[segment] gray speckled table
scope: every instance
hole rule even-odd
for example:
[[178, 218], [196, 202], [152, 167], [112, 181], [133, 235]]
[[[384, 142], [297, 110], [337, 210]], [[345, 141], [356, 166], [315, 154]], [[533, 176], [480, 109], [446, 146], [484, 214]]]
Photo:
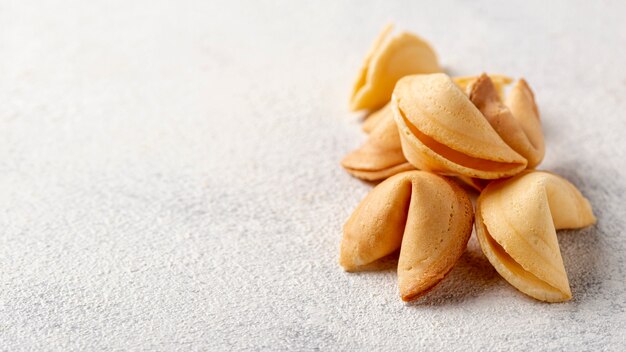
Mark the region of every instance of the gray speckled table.
[[[623, 21], [626, 3], [527, 1], [515, 3], [460, 2], [297, 2], [25, 1], [1, 1], [0, 6], [0, 350], [459, 350], [622, 350], [626, 344], [626, 231], [626, 26]], [[468, 250], [446, 280], [419, 303], [405, 306], [398, 298], [394, 270], [346, 275], [336, 263], [342, 223], [371, 187], [348, 176], [337, 164], [343, 155], [363, 141], [358, 117], [346, 111], [349, 87], [364, 54], [378, 30], [390, 20], [431, 40], [449, 74], [472, 74], [486, 71], [526, 77], [536, 92], [544, 123], [548, 150], [543, 168], [558, 172], [576, 184], [591, 201], [600, 222], [592, 228], [558, 234], [574, 297], [570, 303], [548, 305], [526, 298], [497, 275], [472, 239]]]

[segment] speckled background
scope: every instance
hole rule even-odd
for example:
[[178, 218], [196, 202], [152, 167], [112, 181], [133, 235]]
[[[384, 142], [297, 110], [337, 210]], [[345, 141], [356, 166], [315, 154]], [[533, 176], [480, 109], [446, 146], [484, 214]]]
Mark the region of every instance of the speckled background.
[[[449, 350], [622, 350], [626, 344], [626, 249], [626, 26], [623, 21], [626, 2], [540, 1], [501, 2], [275, 1], [0, 1], [0, 350], [210, 350]], [[347, 111], [349, 89], [361, 59], [383, 24], [392, 21], [431, 40], [449, 74], [467, 75], [485, 71], [526, 77], [536, 92], [543, 118], [548, 151], [542, 167], [559, 173], [575, 183], [591, 201], [599, 221], [595, 227], [558, 234], [574, 297], [570, 303], [548, 305], [525, 297], [498, 276], [472, 238], [469, 249], [445, 281], [417, 304], [405, 305], [398, 297], [394, 270], [346, 275], [336, 263], [342, 224], [371, 186], [348, 176], [338, 165], [340, 158], [364, 140], [358, 116]]]

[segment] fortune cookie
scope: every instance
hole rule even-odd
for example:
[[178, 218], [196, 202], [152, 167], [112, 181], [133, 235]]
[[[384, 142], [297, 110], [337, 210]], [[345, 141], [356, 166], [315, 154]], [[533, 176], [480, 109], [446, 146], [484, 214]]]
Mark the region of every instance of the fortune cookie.
[[342, 161], [341, 164], [349, 173], [358, 178], [371, 181], [376, 181], [384, 179], [401, 172], [415, 169], [406, 159], [403, 154], [396, 124], [391, 114], [385, 114], [368, 137], [366, 141], [361, 147], [347, 155]]
[[481, 112], [504, 141], [514, 150], [528, 160], [527, 168], [534, 168], [542, 161], [545, 153], [544, 140], [538, 111], [533, 94], [525, 80], [519, 80], [506, 98], [506, 104], [502, 102], [497, 87], [487, 75], [483, 74], [471, 85], [469, 98], [472, 102]]
[[[392, 176], [397, 173], [414, 169], [414, 168], [406, 159], [402, 153], [401, 147], [400, 136], [396, 130], [392, 130], [390, 125], [386, 125], [385, 129], [372, 136], [362, 147], [346, 156], [342, 162], [345, 169], [355, 177], [371, 181], [377, 181]], [[389, 120], [393, 120], [393, 113], [390, 102], [382, 108], [370, 115], [364, 123], [362, 127], [363, 131], [369, 134], [377, 128], [383, 121], [389, 124]], [[457, 180], [466, 185], [480, 192], [486, 185], [489, 181], [463, 176], [458, 176]], [[387, 167], [380, 168], [380, 165], [385, 165], [385, 160], [387, 160]], [[365, 166], [363, 165], [370, 165], [369, 171]], [[474, 80], [478, 79], [478, 76], [474, 76]], [[378, 165], [378, 167], [371, 167], [371, 165]]]
[[350, 99], [350, 108], [354, 111], [364, 109], [376, 110], [386, 104], [390, 99], [395, 84], [401, 77], [412, 74], [437, 72], [441, 71], [434, 51], [426, 41], [413, 34], [402, 32], [392, 37], [391, 33], [393, 26], [387, 25], [374, 43], [367, 55], [356, 79]]
[[489, 179], [495, 179], [515, 175], [526, 168], [527, 160], [506, 144], [481, 113], [455, 83], [446, 75], [441, 73], [406, 76], [399, 80], [394, 90], [391, 102], [394, 116], [399, 129], [403, 153], [407, 160], [418, 169], [436, 172], [443, 174]]
[[572, 296], [567, 275], [564, 267], [556, 234], [556, 229], [569, 229], [580, 228], [592, 224], [596, 221], [589, 203], [570, 182], [554, 174], [537, 171], [527, 171], [510, 179], [490, 182], [477, 200], [476, 221], [477, 238], [484, 253], [502, 277], [519, 290], [536, 299], [549, 302], [558, 302], [569, 300]]
[[404, 301], [412, 300], [424, 294], [440, 282], [451, 269], [464, 251], [472, 231], [473, 213], [471, 201], [465, 192], [455, 183], [443, 177], [425, 171], [408, 171], [389, 178], [374, 188], [357, 207], [344, 226], [344, 235], [341, 243], [340, 264], [348, 271], [354, 271], [400, 249], [398, 268], [398, 282], [400, 294]]

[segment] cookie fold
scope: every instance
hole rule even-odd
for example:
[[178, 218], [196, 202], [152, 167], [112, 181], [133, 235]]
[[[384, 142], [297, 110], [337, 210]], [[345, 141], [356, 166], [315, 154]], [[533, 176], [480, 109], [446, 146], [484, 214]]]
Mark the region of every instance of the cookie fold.
[[460, 186], [443, 177], [425, 171], [411, 171], [398, 174], [386, 180], [373, 189], [358, 206], [344, 226], [344, 231], [340, 253], [340, 264], [348, 271], [354, 271], [400, 249], [398, 268], [398, 283], [400, 294], [403, 300], [410, 301], [422, 295], [439, 283], [452, 268], [465, 249], [472, 230], [473, 211], [470, 199]]
[[437, 72], [441, 71], [435, 52], [425, 40], [411, 33], [402, 32], [394, 36], [390, 35], [393, 29], [393, 25], [387, 25], [373, 44], [367, 55], [355, 81], [350, 99], [350, 109], [354, 111], [364, 109], [374, 110], [380, 108], [390, 100], [391, 94], [397, 81], [404, 76], [413, 74]]
[[494, 181], [487, 186], [478, 199], [476, 213], [476, 228], [478, 240], [484, 253], [502, 277], [519, 290], [536, 299], [549, 302], [558, 302], [569, 300], [572, 296], [567, 275], [564, 266], [556, 234], [556, 229], [571, 229], [584, 227], [596, 222], [589, 202], [570, 182], [556, 175], [540, 171], [527, 171], [510, 179]]
[[453, 175], [487, 179], [495, 179], [515, 175], [526, 168], [527, 160], [506, 144], [481, 113], [455, 83], [446, 74], [436, 73], [408, 76], [403, 78], [396, 84], [391, 101], [394, 117], [399, 129], [403, 153], [408, 161], [418, 169], [436, 172], [447, 175]]

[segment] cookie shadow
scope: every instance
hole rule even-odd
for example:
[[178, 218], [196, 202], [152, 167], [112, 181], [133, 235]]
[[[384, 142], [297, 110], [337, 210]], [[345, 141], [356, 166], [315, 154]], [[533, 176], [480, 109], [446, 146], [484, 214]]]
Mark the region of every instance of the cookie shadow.
[[393, 272], [397, 271], [397, 267], [399, 254], [399, 250], [391, 254], [375, 261], [369, 264], [361, 266], [357, 269], [351, 272], [356, 273], [368, 273]]
[[585, 297], [591, 297], [599, 295], [606, 277], [603, 268], [608, 265], [607, 260], [611, 253], [607, 252], [611, 246], [605, 241], [610, 235], [603, 232], [603, 221], [611, 221], [612, 214], [619, 211], [612, 202], [607, 202], [607, 194], [622, 194], [626, 193], [626, 188], [615, 181], [621, 179], [616, 171], [598, 163], [593, 165], [594, 173], [587, 172], [592, 165], [588, 165], [583, 161], [562, 163], [550, 170], [572, 182], [590, 202], [597, 218], [597, 223], [586, 228], [571, 230], [561, 230], [557, 232], [561, 253], [572, 291], [573, 299], [571, 303], [575, 304], [584, 301]]

